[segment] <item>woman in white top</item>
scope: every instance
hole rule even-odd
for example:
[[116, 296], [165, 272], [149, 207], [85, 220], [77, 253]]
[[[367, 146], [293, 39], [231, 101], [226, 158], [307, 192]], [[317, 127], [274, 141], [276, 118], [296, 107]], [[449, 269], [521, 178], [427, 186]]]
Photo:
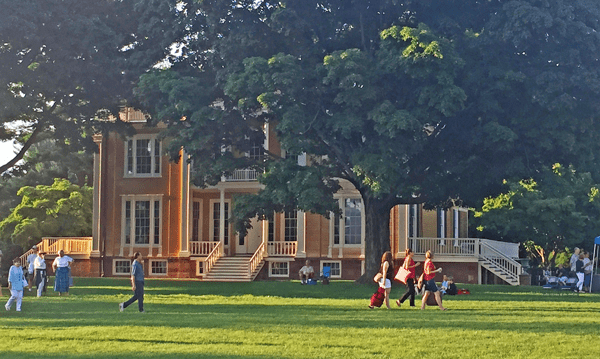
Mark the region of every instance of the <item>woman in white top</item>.
[[34, 267], [35, 271], [34, 282], [37, 288], [37, 297], [41, 297], [44, 290], [45, 292], [47, 280], [46, 263], [44, 258], [46, 253], [40, 251], [34, 261]]
[[55, 272], [55, 276], [54, 291], [58, 292], [59, 296], [63, 294], [68, 295], [69, 286], [70, 268], [73, 259], [69, 257], [64, 255], [64, 251], [60, 250], [52, 265], [53, 269]]

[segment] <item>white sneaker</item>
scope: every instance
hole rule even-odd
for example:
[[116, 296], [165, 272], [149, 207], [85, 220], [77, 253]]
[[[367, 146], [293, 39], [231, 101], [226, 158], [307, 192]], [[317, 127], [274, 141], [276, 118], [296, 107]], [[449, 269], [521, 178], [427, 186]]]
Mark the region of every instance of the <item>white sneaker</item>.
[[17, 312], [21, 312], [21, 309], [16, 309]]
[[124, 303], [119, 303], [119, 308], [120, 312], [123, 312], [124, 308]]
[[9, 307], [5, 305], [6, 312], [7, 311], [11, 310], [10, 309]]

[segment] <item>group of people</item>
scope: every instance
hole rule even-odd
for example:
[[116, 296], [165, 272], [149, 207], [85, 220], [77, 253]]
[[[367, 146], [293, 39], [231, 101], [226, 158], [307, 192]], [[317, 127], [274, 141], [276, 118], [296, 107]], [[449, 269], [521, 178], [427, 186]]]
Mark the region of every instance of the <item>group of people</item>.
[[[410, 307], [415, 307], [415, 296], [417, 290], [424, 290], [421, 306], [421, 310], [425, 309], [429, 297], [433, 295], [440, 310], [448, 310], [443, 306], [441, 293], [435, 282], [435, 275], [442, 272], [442, 268], [436, 268], [433, 262], [433, 255], [431, 251], [426, 251], [426, 259], [423, 266], [423, 272], [416, 284], [416, 268], [422, 263], [415, 263], [413, 259], [414, 252], [409, 248], [405, 250], [405, 257], [402, 265], [409, 273], [406, 279], [406, 291], [401, 298], [396, 301], [397, 306], [401, 306], [408, 298]], [[379, 286], [385, 289], [385, 303], [388, 309], [391, 309], [389, 302], [389, 298], [391, 291], [391, 285], [395, 275], [392, 252], [388, 251], [382, 255], [380, 269], [381, 279], [378, 280]]]
[[577, 277], [578, 281], [576, 285], [576, 290], [582, 293], [588, 290], [590, 285], [593, 266], [592, 262], [589, 257], [589, 252], [582, 250], [576, 247], [573, 254], [570, 259], [570, 268], [571, 272], [574, 272]]
[[[41, 297], [46, 290], [48, 279], [45, 257], [45, 253], [39, 250], [36, 245], [32, 247], [34, 252], [27, 257], [27, 268], [25, 272], [22, 267], [20, 258], [15, 258], [12, 265], [9, 270], [8, 279], [8, 286], [10, 293], [10, 297], [5, 305], [5, 308], [8, 312], [16, 301], [16, 311], [21, 311], [23, 295], [26, 287], [30, 292], [33, 285], [37, 287], [37, 297]], [[70, 268], [73, 261], [71, 257], [65, 255], [63, 250], [60, 250], [52, 265], [55, 275], [54, 290], [61, 295], [68, 295], [70, 284]]]

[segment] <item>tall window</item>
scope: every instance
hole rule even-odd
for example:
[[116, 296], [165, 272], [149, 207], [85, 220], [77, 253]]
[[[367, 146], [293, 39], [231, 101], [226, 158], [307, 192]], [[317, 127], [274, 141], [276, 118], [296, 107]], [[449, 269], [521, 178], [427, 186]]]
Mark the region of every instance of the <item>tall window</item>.
[[445, 225], [446, 219], [446, 213], [444, 209], [437, 209], [437, 237], [440, 238], [446, 238], [445, 233], [446, 223]]
[[409, 205], [409, 220], [408, 237], [418, 237], [418, 205], [414, 204], [415, 205]]
[[124, 201], [123, 236], [125, 244], [131, 244], [132, 237], [135, 245], [147, 245], [151, 243], [156, 245], [160, 244], [161, 221], [161, 203], [160, 199], [156, 199], [145, 197], [127, 197]]
[[125, 176], [156, 177], [160, 176], [161, 172], [161, 144], [156, 135], [137, 135], [132, 138], [128, 139], [126, 149]]
[[[214, 202], [213, 205], [213, 241], [219, 241], [220, 237], [220, 222], [221, 206], [220, 202]], [[224, 241], [223, 245], [228, 245], [229, 235], [229, 203], [225, 201], [224, 206], [224, 226], [225, 232], [224, 237]]]
[[362, 204], [361, 199], [357, 199], [347, 198], [345, 201], [345, 244], [361, 244], [362, 230]]
[[292, 211], [285, 211], [284, 230], [285, 230], [284, 235], [284, 241], [297, 241], [297, 210]]
[[275, 225], [274, 218], [269, 218], [268, 221], [268, 240], [269, 242], [273, 242], [275, 238]]
[[332, 214], [333, 222], [333, 241], [334, 245], [339, 245], [340, 243], [340, 217], [336, 214]]
[[191, 240], [194, 241], [200, 241], [200, 202], [196, 201], [193, 202], [192, 211], [192, 236]]

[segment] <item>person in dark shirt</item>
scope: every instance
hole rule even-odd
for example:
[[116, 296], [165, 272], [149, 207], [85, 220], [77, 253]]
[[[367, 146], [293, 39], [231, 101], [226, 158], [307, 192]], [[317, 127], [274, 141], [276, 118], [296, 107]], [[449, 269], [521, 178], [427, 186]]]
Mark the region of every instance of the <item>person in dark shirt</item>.
[[451, 295], [456, 295], [458, 291], [455, 283], [452, 276], [448, 276], [448, 287], [446, 291], [446, 294]]
[[121, 312], [130, 305], [137, 300], [140, 313], [144, 313], [143, 301], [144, 299], [144, 278], [143, 261], [143, 257], [139, 251], [134, 254], [134, 260], [131, 267], [131, 280], [132, 288], [134, 295], [127, 301], [119, 304], [119, 309]]

